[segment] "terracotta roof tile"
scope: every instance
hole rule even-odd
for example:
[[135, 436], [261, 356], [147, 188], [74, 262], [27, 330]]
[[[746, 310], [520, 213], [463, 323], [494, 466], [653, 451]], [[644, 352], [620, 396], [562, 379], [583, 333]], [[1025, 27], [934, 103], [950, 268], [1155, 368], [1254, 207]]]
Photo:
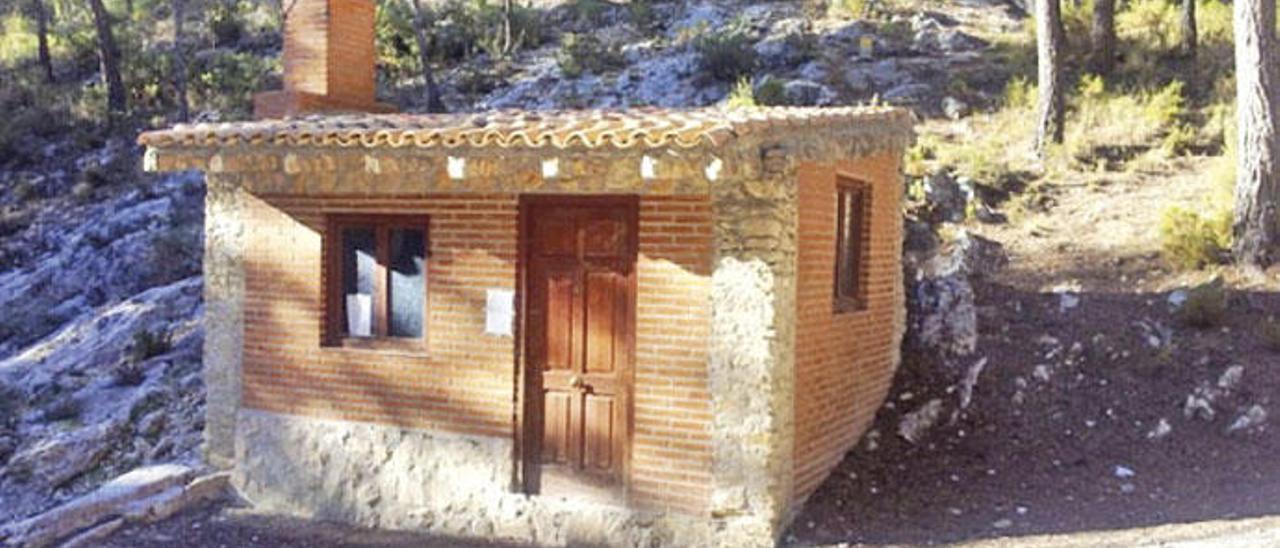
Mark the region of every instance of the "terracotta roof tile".
[[317, 115], [291, 119], [209, 124], [179, 125], [171, 129], [145, 132], [138, 137], [139, 144], [154, 148], [215, 147], [246, 145], [369, 147], [426, 147], [449, 148], [468, 147], [585, 148], [678, 147], [719, 146], [736, 137], [762, 131], [854, 127], [868, 125], [900, 125], [904, 132], [910, 125], [910, 114], [900, 109], [876, 107], [772, 107], [753, 109], [669, 109], [517, 111], [447, 114], [363, 114]]

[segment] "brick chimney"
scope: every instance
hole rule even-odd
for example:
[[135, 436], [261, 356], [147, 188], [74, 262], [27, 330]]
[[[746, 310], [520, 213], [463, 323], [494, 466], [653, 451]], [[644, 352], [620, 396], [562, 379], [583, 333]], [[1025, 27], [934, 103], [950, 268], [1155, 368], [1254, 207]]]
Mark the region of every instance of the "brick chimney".
[[388, 112], [394, 110], [392, 106], [375, 101], [375, 50], [374, 46], [375, 0], [285, 0], [285, 21], [283, 35], [283, 55], [284, 89], [256, 94], [254, 98], [254, 118], [279, 118], [317, 112]]

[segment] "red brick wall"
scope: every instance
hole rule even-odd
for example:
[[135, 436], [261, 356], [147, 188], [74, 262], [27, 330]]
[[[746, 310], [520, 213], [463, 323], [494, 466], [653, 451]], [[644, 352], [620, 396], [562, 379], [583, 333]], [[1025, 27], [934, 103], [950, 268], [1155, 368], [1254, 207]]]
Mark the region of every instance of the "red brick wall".
[[[794, 454], [795, 496], [800, 501], [815, 490], [870, 424], [887, 391], [894, 371], [893, 308], [900, 264], [898, 253], [901, 231], [900, 197], [902, 192], [897, 155], [886, 153], [861, 160], [833, 165], [803, 164], [798, 171], [799, 193], [796, 353], [795, 444]], [[867, 251], [867, 309], [836, 313], [833, 304], [836, 224], [836, 173], [871, 183], [871, 223], [864, 240]]]
[[375, 96], [374, 2], [370, 0], [297, 0], [291, 5], [283, 34], [284, 46], [283, 61], [285, 89], [331, 97], [340, 103], [372, 104]]
[[711, 412], [707, 373], [708, 343], [711, 328], [710, 283], [712, 248], [711, 204], [706, 197], [643, 198], [640, 205], [635, 388], [635, 412], [632, 462], [635, 499], [644, 507], [678, 509], [694, 513], [705, 510], [710, 494], [711, 468], [710, 426]]
[[[515, 287], [517, 201], [513, 195], [437, 195], [429, 197], [399, 197], [382, 200], [342, 198], [284, 197], [251, 200], [246, 212], [244, 406], [280, 412], [494, 436], [512, 435], [513, 351], [511, 339], [483, 335], [483, 303], [486, 287]], [[321, 346], [323, 321], [323, 215], [325, 211], [431, 215], [427, 329], [429, 357], [386, 352]]]
[[[268, 411], [500, 437], [512, 436], [515, 388], [513, 339], [484, 335], [484, 300], [487, 287], [515, 287], [517, 246], [517, 195], [433, 194], [382, 198], [280, 196], [250, 199], [246, 208], [244, 406]], [[710, 312], [711, 210], [706, 197], [642, 198], [640, 211], [633, 446], [631, 464], [634, 503], [641, 507], [699, 512], [705, 509], [710, 483], [710, 407], [706, 373]], [[428, 356], [321, 346], [323, 321], [322, 237], [325, 212], [430, 214], [430, 254], [428, 272]]]

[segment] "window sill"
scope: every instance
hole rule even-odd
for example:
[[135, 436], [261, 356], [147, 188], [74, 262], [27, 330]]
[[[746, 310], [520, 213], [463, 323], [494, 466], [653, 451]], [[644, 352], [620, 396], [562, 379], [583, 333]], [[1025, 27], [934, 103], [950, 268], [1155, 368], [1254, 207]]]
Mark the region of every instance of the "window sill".
[[867, 306], [865, 300], [846, 298], [839, 298], [834, 301], [833, 312], [836, 314], [846, 314], [867, 311]]
[[425, 342], [420, 339], [407, 339], [399, 340], [392, 338], [372, 338], [346, 337], [325, 345], [324, 348], [374, 352], [386, 354], [396, 354], [426, 357], [428, 353]]

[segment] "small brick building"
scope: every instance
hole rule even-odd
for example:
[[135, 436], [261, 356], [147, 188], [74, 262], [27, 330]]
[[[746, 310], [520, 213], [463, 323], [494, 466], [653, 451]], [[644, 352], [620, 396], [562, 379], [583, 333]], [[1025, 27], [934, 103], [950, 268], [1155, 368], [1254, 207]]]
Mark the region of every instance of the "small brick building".
[[234, 484], [259, 508], [371, 525], [556, 544], [768, 545], [858, 438], [882, 401], [896, 366], [904, 316], [900, 263], [900, 157], [911, 136], [909, 113], [887, 108], [513, 112], [436, 115], [388, 114], [372, 97], [372, 3], [349, 0], [299, 0], [286, 30], [285, 90], [258, 97], [259, 121], [182, 127], [142, 134], [149, 170], [203, 170], [207, 176], [205, 260], [207, 421], [205, 454], [212, 464], [234, 469]]

